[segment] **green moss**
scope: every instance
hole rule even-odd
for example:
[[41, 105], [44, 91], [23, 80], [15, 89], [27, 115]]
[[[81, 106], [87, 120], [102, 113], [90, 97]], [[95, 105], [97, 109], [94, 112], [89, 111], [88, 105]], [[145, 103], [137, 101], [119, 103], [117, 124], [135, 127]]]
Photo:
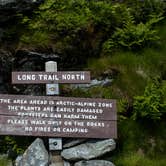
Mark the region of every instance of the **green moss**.
[[137, 94], [141, 94], [144, 90], [144, 88], [146, 84], [147, 79], [146, 70], [145, 72], [141, 63], [141, 58], [131, 52], [120, 52], [110, 57], [103, 57], [97, 60], [90, 60], [89, 63], [89, 67], [88, 67], [92, 72], [93, 75], [99, 77], [105, 71], [109, 70], [113, 70], [117, 71], [117, 75], [112, 75], [112, 78], [114, 78], [113, 84], [111, 89], [112, 93], [112, 96], [115, 96], [116, 98], [120, 98], [124, 97], [131, 98]]
[[107, 159], [113, 161], [113, 164], [114, 162], [116, 166], [164, 166], [166, 161], [165, 157], [166, 153], [166, 141], [165, 143], [166, 135], [166, 129], [165, 127], [166, 123], [164, 120], [160, 122], [156, 123], [150, 123], [149, 121], [143, 122], [138, 122], [128, 119], [126, 120], [120, 121], [118, 124], [118, 133], [117, 148], [112, 157], [107, 156]]
[[120, 157], [119, 158], [116, 162], [115, 160], [115, 165], [118, 166], [165, 166], [166, 161], [165, 157], [159, 158], [149, 158], [143, 155], [136, 153], [130, 153], [132, 154], [123, 155]]
[[9, 159], [8, 159], [5, 157], [0, 156], [0, 166], [8, 166], [10, 162]]

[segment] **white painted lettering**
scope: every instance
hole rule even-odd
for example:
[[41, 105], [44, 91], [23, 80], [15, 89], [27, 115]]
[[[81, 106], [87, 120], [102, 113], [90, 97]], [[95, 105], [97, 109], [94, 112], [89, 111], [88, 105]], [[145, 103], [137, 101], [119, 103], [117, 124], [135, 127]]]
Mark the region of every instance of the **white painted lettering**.
[[33, 130], [33, 128], [31, 127], [25, 126], [25, 129], [23, 130], [30, 132], [34, 131]]
[[0, 99], [0, 103], [10, 103], [12, 101], [9, 99]]
[[34, 129], [35, 132], [50, 132], [51, 130], [51, 128], [49, 127], [37, 127], [37, 125]]
[[9, 124], [14, 124], [27, 125], [28, 124], [28, 120], [20, 119], [8, 119], [7, 122]]
[[22, 74], [24, 75], [19, 75], [17, 76], [17, 80], [22, 81], [27, 81], [36, 80], [36, 76], [32, 74], [33, 75], [29, 74]]
[[99, 102], [98, 105], [99, 107], [108, 108], [112, 108], [112, 103], [103, 103]]
[[48, 102], [47, 100], [37, 100], [33, 99], [35, 100], [31, 100], [30, 99], [29, 104], [41, 105], [45, 105], [49, 103]]
[[105, 126], [104, 122], [87, 122], [87, 126], [92, 127], [104, 127]]
[[86, 115], [82, 114], [81, 117], [84, 119], [94, 120], [98, 118], [97, 117], [96, 115]]
[[59, 127], [55, 128], [53, 128], [53, 132], [61, 132], [61, 128]]
[[27, 100], [21, 99], [14, 99], [13, 102], [15, 104], [27, 104]]
[[79, 119], [80, 117], [80, 115], [70, 114], [65, 114], [64, 113], [63, 118], [68, 119]]
[[46, 121], [42, 120], [31, 120], [30, 123], [34, 125], [45, 125], [46, 123]]
[[83, 127], [84, 126], [84, 122], [74, 121], [74, 125], [77, 126], [82, 126]]
[[88, 129], [84, 128], [63, 128], [63, 130], [62, 131], [66, 133], [88, 133]]

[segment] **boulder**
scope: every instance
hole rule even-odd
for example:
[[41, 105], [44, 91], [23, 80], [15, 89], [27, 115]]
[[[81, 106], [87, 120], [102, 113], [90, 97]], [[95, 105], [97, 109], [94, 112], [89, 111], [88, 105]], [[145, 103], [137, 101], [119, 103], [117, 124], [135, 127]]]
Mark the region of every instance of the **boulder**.
[[110, 86], [112, 83], [113, 79], [108, 78], [104, 78], [106, 79], [100, 80], [96, 79], [92, 80], [91, 81], [89, 84], [73, 84], [71, 85], [71, 89], [75, 89], [79, 88], [83, 90], [87, 90], [92, 87], [99, 86], [104, 86], [102, 87]]
[[62, 162], [64, 163], [55, 163], [55, 162], [50, 164], [49, 166], [71, 166], [69, 162], [65, 161]]
[[0, 0], [0, 9], [6, 8], [10, 9], [9, 8], [13, 9], [17, 10], [16, 9], [18, 10], [29, 9], [30, 6], [34, 4], [40, 4], [40, 3], [44, 1], [42, 0], [20, 0], [22, 1], [18, 0]]
[[17, 157], [15, 161], [15, 165], [17, 166], [18, 164], [19, 163], [20, 163], [22, 159], [22, 155], [21, 155], [17, 156]]
[[46, 150], [42, 140], [38, 138], [28, 147], [28, 148], [23, 155], [18, 161], [17, 159], [15, 165], [18, 166], [48, 166], [49, 162], [49, 156], [47, 151]]
[[115, 166], [112, 162], [103, 160], [91, 160], [89, 161], [81, 161], [74, 164], [74, 166]]
[[67, 148], [75, 146], [82, 143], [86, 141], [86, 139], [72, 139], [70, 140], [63, 145], [63, 148]]
[[15, 57], [13, 65], [15, 70], [20, 71], [18, 70], [27, 71], [42, 71], [44, 70], [45, 62], [50, 61], [55, 61], [59, 60], [59, 56], [55, 54], [48, 54], [36, 52], [24, 50], [18, 50], [15, 55]]
[[65, 161], [64, 162], [64, 166], [71, 166], [71, 164], [69, 162]]
[[61, 153], [61, 156], [67, 160], [75, 161], [84, 159], [87, 160], [99, 157], [105, 154], [106, 153], [111, 151], [115, 149], [116, 145], [115, 141], [112, 139], [106, 139], [108, 140], [104, 140], [95, 142], [90, 142], [73, 147], [68, 149], [64, 149]]
[[[58, 59], [58, 55], [52, 54], [47, 54], [35, 52], [24, 50], [18, 50], [15, 55], [14, 57], [13, 64], [13, 71], [44, 71], [45, 63], [47, 61], [52, 60], [56, 60]], [[13, 85], [13, 92], [15, 93], [29, 95], [45, 95], [45, 86], [41, 85], [25, 85], [21, 84], [23, 85]]]

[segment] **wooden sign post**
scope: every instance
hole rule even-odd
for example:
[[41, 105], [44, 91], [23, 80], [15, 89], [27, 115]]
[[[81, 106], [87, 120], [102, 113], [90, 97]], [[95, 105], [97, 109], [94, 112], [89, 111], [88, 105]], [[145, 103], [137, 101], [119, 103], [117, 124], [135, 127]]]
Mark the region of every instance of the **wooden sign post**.
[[[62, 138], [50, 138], [49, 141], [49, 149], [52, 150], [62, 150]], [[46, 95], [59, 95], [59, 84], [46, 84]], [[45, 68], [46, 72], [57, 72], [57, 62], [51, 61], [45, 63]]]
[[[46, 84], [46, 95], [59, 95], [59, 84], [56, 83], [55, 85], [54, 81], [53, 80], [51, 84]], [[45, 63], [45, 68], [46, 72], [57, 72], [57, 62], [51, 61]]]
[[[59, 153], [57, 150], [62, 150], [62, 138], [49, 138], [48, 141], [49, 145], [49, 149], [50, 157], [51, 162], [59, 163], [59, 165], [63, 165], [63, 160]], [[46, 84], [46, 95], [59, 95], [59, 86], [58, 82], [57, 84], [53, 83], [55, 84]], [[57, 62], [51, 61], [49, 61], [45, 63], [45, 71], [48, 72], [57, 72]], [[54, 153], [53, 151], [57, 151], [57, 152]]]

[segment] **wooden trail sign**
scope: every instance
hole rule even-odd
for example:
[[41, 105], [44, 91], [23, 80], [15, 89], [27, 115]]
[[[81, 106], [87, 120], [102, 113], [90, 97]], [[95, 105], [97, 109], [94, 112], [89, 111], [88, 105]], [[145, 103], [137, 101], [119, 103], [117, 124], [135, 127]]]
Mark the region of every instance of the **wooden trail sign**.
[[0, 135], [18, 135], [37, 136], [60, 137], [67, 137], [90, 138], [117, 138], [117, 130], [116, 125], [117, 121], [116, 112], [116, 100], [101, 99], [79, 98], [62, 97], [50, 96], [35, 96], [13, 95], [0, 95]]
[[90, 72], [88, 71], [67, 71], [61, 72], [63, 71], [60, 71], [56, 72], [12, 72], [12, 83], [15, 84], [45, 84], [62, 83], [90, 83]]
[[61, 119], [55, 120], [55, 118], [26, 118], [11, 116], [0, 116], [0, 134], [3, 135], [14, 135], [37, 136], [58, 137], [62, 137], [93, 138], [109, 138], [116, 137], [115, 132], [116, 134], [116, 122], [114, 121], [97, 121], [97, 122], [93, 120], [89, 121], [90, 120], [65, 120]]

